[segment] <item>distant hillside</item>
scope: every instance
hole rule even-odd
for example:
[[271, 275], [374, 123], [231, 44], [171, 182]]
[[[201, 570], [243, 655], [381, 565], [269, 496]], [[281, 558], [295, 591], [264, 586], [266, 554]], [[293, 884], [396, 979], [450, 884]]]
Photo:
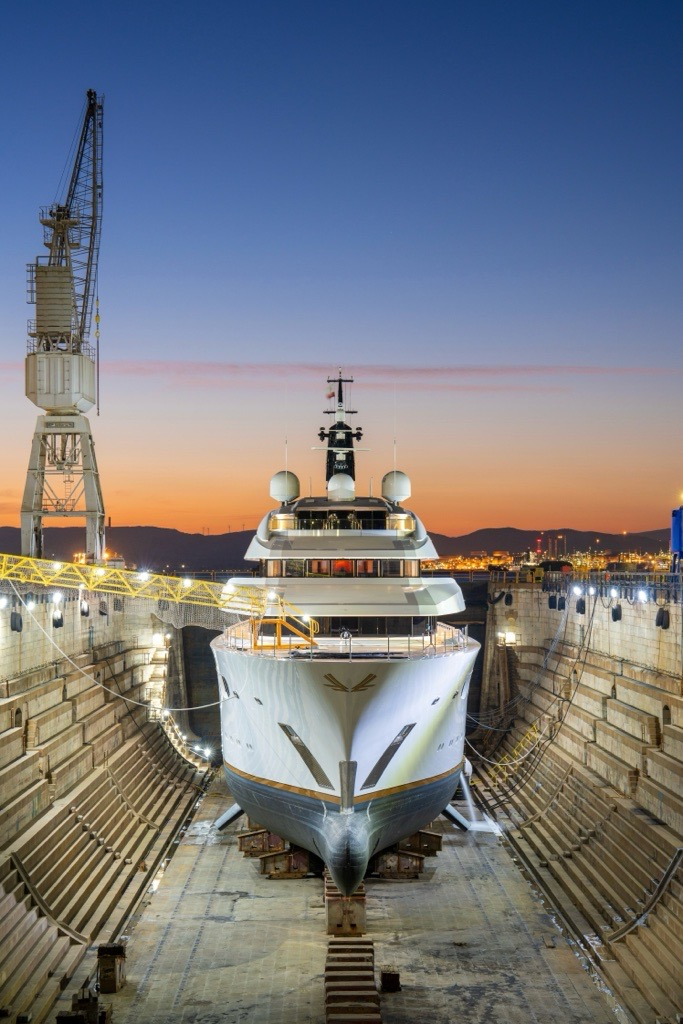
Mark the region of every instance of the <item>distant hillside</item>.
[[[114, 527], [107, 530], [106, 539], [108, 550], [122, 555], [128, 564], [152, 570], [179, 569], [183, 566], [189, 571], [236, 569], [241, 570], [248, 567], [243, 558], [254, 531], [243, 531], [218, 535], [187, 534], [173, 529], [150, 527]], [[74, 553], [83, 550], [85, 534], [83, 526], [45, 529], [45, 557], [73, 562]], [[12, 554], [20, 553], [20, 529], [0, 526], [0, 551]]]
[[[669, 547], [670, 532], [667, 528], [640, 533], [610, 534], [598, 531], [578, 531], [567, 527], [554, 531], [545, 531], [545, 535], [554, 538], [559, 534], [563, 536], [558, 554], [564, 554], [566, 541], [566, 551], [568, 555], [575, 551], [586, 551], [597, 548], [615, 553], [631, 551], [646, 553], [656, 553]], [[529, 550], [535, 550], [540, 531], [530, 531], [507, 527], [482, 529], [459, 537], [431, 534], [437, 550], [441, 556], [469, 554], [474, 551], [486, 551], [489, 555], [496, 551], [506, 551], [513, 555]]]
[[[244, 555], [252, 535], [252, 530], [216, 535], [188, 534], [176, 530], [154, 527], [118, 527], [107, 530], [107, 548], [122, 555], [128, 564], [162, 571], [166, 569], [195, 571], [210, 570], [240, 570], [253, 568], [253, 564], [244, 562]], [[508, 527], [483, 529], [459, 537], [431, 534], [440, 556], [469, 554], [474, 551], [506, 551], [515, 555], [535, 548], [540, 531], [530, 531]], [[669, 529], [662, 529], [636, 534], [606, 534], [599, 531], [578, 531], [568, 528], [551, 532], [554, 538], [558, 532], [566, 538], [566, 553], [597, 548], [613, 552], [634, 551], [655, 553], [669, 547]], [[74, 553], [83, 549], [85, 533], [82, 527], [50, 528], [45, 530], [45, 557], [68, 561], [73, 560]], [[0, 526], [0, 552], [20, 554], [20, 532], [18, 528]]]

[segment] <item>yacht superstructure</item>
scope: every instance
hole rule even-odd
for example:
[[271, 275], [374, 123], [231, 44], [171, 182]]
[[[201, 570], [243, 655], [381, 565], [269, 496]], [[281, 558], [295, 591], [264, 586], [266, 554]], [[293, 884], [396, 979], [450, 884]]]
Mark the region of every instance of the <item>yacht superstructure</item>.
[[[363, 879], [370, 857], [425, 825], [450, 802], [462, 770], [468, 686], [479, 645], [463, 631], [438, 619], [464, 610], [463, 595], [454, 579], [422, 577], [420, 561], [438, 556], [420, 520], [401, 504], [411, 495], [408, 476], [395, 470], [384, 475], [381, 497], [358, 497], [355, 487], [354, 443], [363, 433], [348, 426], [344, 398], [345, 377], [332, 378], [337, 401], [330, 430], [320, 429], [319, 438], [327, 441], [327, 488], [324, 497], [301, 497], [298, 478], [286, 469], [271, 479], [271, 495], [280, 505], [263, 518], [245, 556], [260, 563], [266, 610], [258, 621], [230, 627], [212, 643], [218, 673], [224, 767], [230, 789], [241, 808], [262, 825], [322, 858], [342, 893], [351, 894]], [[255, 582], [236, 578], [228, 586]]]

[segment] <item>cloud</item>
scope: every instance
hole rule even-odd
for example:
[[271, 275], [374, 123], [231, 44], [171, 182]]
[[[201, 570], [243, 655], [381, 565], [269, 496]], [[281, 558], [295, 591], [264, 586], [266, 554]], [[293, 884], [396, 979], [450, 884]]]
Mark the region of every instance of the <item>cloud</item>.
[[[548, 365], [468, 365], [400, 366], [369, 364], [355, 366], [344, 371], [356, 376], [356, 387], [441, 390], [477, 392], [554, 392], [565, 391], [568, 376], [601, 378], [669, 375], [671, 371], [663, 368], [631, 366]], [[256, 384], [261, 387], [279, 388], [284, 378], [289, 382], [315, 380], [322, 388], [328, 376], [335, 377], [335, 369], [326, 364], [306, 363], [255, 363], [139, 360], [103, 363], [102, 372], [104, 377], [152, 379], [167, 386], [218, 388], [234, 385]]]

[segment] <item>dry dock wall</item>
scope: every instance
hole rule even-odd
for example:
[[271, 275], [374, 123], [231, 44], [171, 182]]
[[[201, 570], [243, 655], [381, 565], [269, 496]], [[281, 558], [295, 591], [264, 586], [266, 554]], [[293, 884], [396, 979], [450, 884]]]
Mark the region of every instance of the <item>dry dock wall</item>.
[[[30, 612], [16, 600], [0, 611], [0, 1015], [13, 1022], [23, 1018], [44, 1021], [57, 994], [77, 968], [92, 936], [109, 939], [129, 904], [147, 884], [174, 833], [194, 805], [206, 766], [181, 756], [159, 720], [150, 720], [150, 705], [164, 698], [167, 654], [159, 623], [148, 603], [131, 600], [99, 602], [76, 594], [62, 598], [63, 626], [55, 628], [53, 594], [31, 594], [35, 607]], [[12, 616], [21, 609], [22, 631], [11, 630]], [[82, 614], [81, 600], [88, 600], [87, 615]]]
[[[683, 1006], [683, 928], [683, 624], [680, 579], [557, 581], [547, 578], [534, 584], [496, 579], [490, 592], [481, 723], [473, 738], [478, 751], [477, 774], [515, 850], [638, 1024], [677, 1019]], [[573, 585], [582, 586], [582, 595], [573, 593]]]
[[[505, 697], [506, 685], [523, 697], [518, 717], [530, 725], [544, 715], [544, 727], [553, 731], [556, 746], [683, 836], [683, 611], [680, 603], [667, 603], [668, 629], [655, 624], [661, 603], [639, 601], [635, 588], [632, 597], [611, 598], [608, 592], [584, 593], [585, 611], [577, 611], [577, 597], [568, 585], [565, 611], [549, 607], [550, 592], [541, 585], [515, 584], [505, 588], [511, 599], [491, 605], [487, 632], [485, 705], [490, 709]], [[621, 618], [614, 622], [611, 609], [620, 605]]]

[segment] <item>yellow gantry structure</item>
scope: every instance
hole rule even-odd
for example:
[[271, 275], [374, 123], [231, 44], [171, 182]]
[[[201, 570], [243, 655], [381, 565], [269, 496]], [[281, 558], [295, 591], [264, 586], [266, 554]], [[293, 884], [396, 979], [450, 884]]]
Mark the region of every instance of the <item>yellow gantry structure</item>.
[[274, 621], [293, 630], [312, 644], [314, 635], [318, 630], [318, 623], [304, 615], [301, 610], [287, 603], [266, 585], [226, 584], [196, 579], [191, 577], [176, 577], [141, 571], [115, 568], [100, 564], [69, 563], [0, 553], [0, 580], [55, 589], [62, 588], [180, 604], [187, 604], [216, 609], [258, 622]]

